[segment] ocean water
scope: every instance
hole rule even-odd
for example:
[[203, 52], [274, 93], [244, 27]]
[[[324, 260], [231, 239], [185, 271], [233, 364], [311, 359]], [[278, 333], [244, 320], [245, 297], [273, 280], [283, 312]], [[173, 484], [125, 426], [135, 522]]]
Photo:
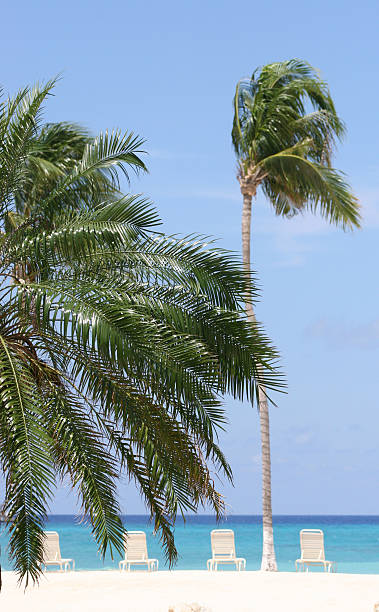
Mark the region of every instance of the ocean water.
[[[299, 531], [304, 528], [321, 528], [324, 532], [325, 538], [326, 558], [338, 563], [338, 572], [375, 574], [379, 573], [379, 516], [274, 516], [275, 544], [279, 571], [294, 571], [294, 562], [299, 556]], [[247, 558], [247, 570], [257, 570], [260, 566], [262, 535], [261, 518], [257, 516], [239, 516], [233, 515], [217, 525], [214, 518], [210, 516], [189, 516], [185, 523], [180, 518], [175, 528], [175, 538], [180, 558], [173, 569], [205, 569], [207, 559], [211, 556], [210, 541], [210, 531], [215, 528], [232, 528], [235, 533], [237, 555]], [[117, 569], [119, 558], [112, 561], [108, 556], [103, 562], [99, 557], [96, 546], [88, 526], [78, 523], [74, 516], [62, 515], [55, 515], [50, 517], [45, 529], [58, 531], [60, 535], [61, 551], [63, 557], [75, 558], [77, 570], [109, 569]], [[154, 536], [152, 526], [146, 516], [124, 516], [123, 520], [127, 530], [144, 530], [147, 535], [149, 556], [159, 558], [159, 569], [168, 569], [160, 544], [158, 536]], [[3, 569], [11, 569], [6, 553], [8, 537], [3, 528], [0, 535], [1, 556], [0, 561]]]

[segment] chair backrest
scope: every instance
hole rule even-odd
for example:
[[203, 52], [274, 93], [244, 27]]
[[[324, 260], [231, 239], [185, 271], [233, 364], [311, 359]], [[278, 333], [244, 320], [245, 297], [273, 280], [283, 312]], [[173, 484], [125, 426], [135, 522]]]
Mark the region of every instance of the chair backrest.
[[322, 530], [316, 529], [305, 529], [300, 531], [301, 559], [318, 560], [325, 560], [324, 541], [324, 535]]
[[211, 537], [212, 557], [217, 559], [218, 558], [236, 558], [235, 545], [234, 534], [233, 530], [225, 529], [221, 529], [219, 530], [211, 530]]
[[145, 532], [141, 531], [130, 531], [124, 535], [125, 553], [125, 559], [129, 560], [140, 561], [147, 560], [148, 558], [146, 538]]
[[45, 533], [44, 549], [44, 561], [52, 561], [61, 559], [61, 555], [59, 541], [59, 534], [54, 531], [47, 531], [43, 533]]

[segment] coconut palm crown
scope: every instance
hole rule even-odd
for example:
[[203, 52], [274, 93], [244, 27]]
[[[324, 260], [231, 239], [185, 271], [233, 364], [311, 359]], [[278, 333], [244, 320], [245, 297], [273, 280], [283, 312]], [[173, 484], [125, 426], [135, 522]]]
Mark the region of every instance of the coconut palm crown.
[[0, 465], [6, 478], [5, 505], [10, 535], [10, 556], [21, 578], [38, 580], [44, 545], [44, 526], [57, 479], [70, 480], [103, 556], [107, 550], [122, 552], [124, 532], [117, 495], [117, 482], [123, 475], [137, 483], [170, 562], [176, 558], [173, 527], [177, 513], [195, 510], [202, 504], [221, 514], [225, 505], [215, 486], [215, 472], [232, 479], [231, 469], [217, 442], [217, 430], [225, 424], [222, 395], [253, 399], [260, 383], [269, 389], [281, 389], [282, 381], [276, 370], [277, 354], [258, 324], [249, 324], [241, 308], [245, 294], [257, 295], [253, 282], [247, 279], [236, 257], [206, 244], [202, 237], [165, 236], [158, 231], [159, 217], [145, 197], [119, 194], [118, 173], [145, 168], [140, 158], [142, 141], [129, 133], [107, 132], [84, 144], [82, 153], [59, 168], [59, 161], [35, 153], [43, 130], [40, 124], [41, 107], [55, 83], [51, 81], [44, 86], [24, 90], [0, 104], [0, 444]]
[[331, 166], [336, 141], [344, 136], [344, 126], [337, 114], [327, 85], [319, 76], [314, 68], [304, 61], [295, 59], [266, 65], [255, 71], [250, 79], [243, 79], [237, 85], [234, 101], [234, 117], [232, 138], [239, 165], [238, 177], [243, 191], [254, 197], [259, 186], [272, 204], [276, 214], [290, 216], [302, 210], [318, 211], [329, 221], [344, 228], [360, 227], [359, 205], [343, 175]]

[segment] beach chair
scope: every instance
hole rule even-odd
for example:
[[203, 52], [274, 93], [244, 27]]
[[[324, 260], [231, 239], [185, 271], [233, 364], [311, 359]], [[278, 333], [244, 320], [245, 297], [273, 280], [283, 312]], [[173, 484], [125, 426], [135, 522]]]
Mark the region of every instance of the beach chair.
[[211, 538], [212, 558], [207, 561], [207, 566], [208, 570], [218, 570], [218, 564], [235, 564], [236, 570], [240, 571], [245, 569], [246, 565], [246, 560], [243, 558], [236, 558], [234, 534], [233, 530], [227, 529], [211, 530]]
[[126, 534], [124, 539], [125, 551], [125, 559], [119, 562], [119, 567], [120, 571], [126, 568], [129, 572], [132, 565], [147, 565], [148, 571], [158, 570], [158, 559], [149, 559], [147, 550], [146, 535], [144, 531], [131, 531]]
[[73, 571], [75, 568], [75, 561], [71, 559], [62, 558], [60, 550], [59, 538], [59, 534], [54, 531], [48, 531], [43, 533], [45, 533], [44, 550], [43, 561], [41, 565], [46, 568], [49, 566], [60, 566], [60, 571], [66, 571], [71, 569], [70, 563]]
[[300, 536], [301, 558], [295, 561], [296, 572], [299, 569], [308, 571], [310, 565], [315, 565], [324, 566], [324, 571], [333, 572], [337, 571], [335, 562], [332, 562], [325, 559], [324, 540], [324, 535], [322, 530], [316, 529], [305, 529], [300, 531]]

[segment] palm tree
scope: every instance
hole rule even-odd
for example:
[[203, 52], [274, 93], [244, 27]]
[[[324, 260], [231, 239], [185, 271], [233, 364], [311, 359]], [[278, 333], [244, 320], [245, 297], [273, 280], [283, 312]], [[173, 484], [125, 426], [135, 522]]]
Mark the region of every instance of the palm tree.
[[[38, 580], [44, 540], [43, 529], [56, 478], [70, 477], [102, 555], [107, 551], [122, 550], [124, 533], [116, 491], [119, 475], [126, 474], [138, 486], [171, 563], [177, 556], [172, 528], [177, 515], [207, 504], [219, 516], [224, 510], [223, 499], [214, 485], [213, 470], [232, 478], [231, 468], [217, 443], [217, 432], [225, 420], [221, 399], [225, 392], [235, 397], [252, 399], [261, 385], [274, 390], [283, 384], [275, 368], [276, 352], [258, 324], [250, 326], [243, 312], [243, 295], [255, 295], [255, 289], [234, 256], [206, 245], [201, 237], [174, 238], [158, 232], [159, 219], [152, 205], [140, 196], [118, 194], [118, 173], [145, 167], [139, 157], [141, 140], [131, 134], [105, 133], [85, 144], [82, 155], [55, 177], [48, 154], [40, 166], [52, 170], [49, 186], [31, 185], [30, 176], [36, 166], [32, 161], [40, 131], [39, 112], [54, 83], [24, 90], [0, 105], [0, 316], [0, 465], [6, 477], [5, 508], [10, 536], [10, 555], [21, 578]], [[110, 197], [99, 197], [98, 187]], [[93, 201], [88, 186], [95, 192]]]
[[[255, 71], [250, 79], [243, 79], [237, 85], [234, 101], [234, 115], [232, 139], [238, 162], [238, 179], [243, 199], [242, 224], [242, 241], [243, 263], [247, 276], [250, 276], [251, 264], [251, 214], [252, 200], [260, 186], [277, 215], [288, 217], [307, 211], [314, 213], [318, 212], [330, 222], [349, 230], [360, 225], [359, 204], [339, 171], [332, 168], [331, 161], [336, 139], [341, 139], [344, 133], [344, 127], [336, 112], [327, 84], [321, 80], [314, 68], [304, 61], [295, 59], [267, 65]], [[259, 408], [262, 454], [263, 538], [262, 570], [277, 570], [274, 546], [272, 520], [270, 440], [268, 403], [264, 386], [259, 387]], [[255, 318], [251, 297], [247, 292], [246, 310], [249, 320], [254, 324]]]

